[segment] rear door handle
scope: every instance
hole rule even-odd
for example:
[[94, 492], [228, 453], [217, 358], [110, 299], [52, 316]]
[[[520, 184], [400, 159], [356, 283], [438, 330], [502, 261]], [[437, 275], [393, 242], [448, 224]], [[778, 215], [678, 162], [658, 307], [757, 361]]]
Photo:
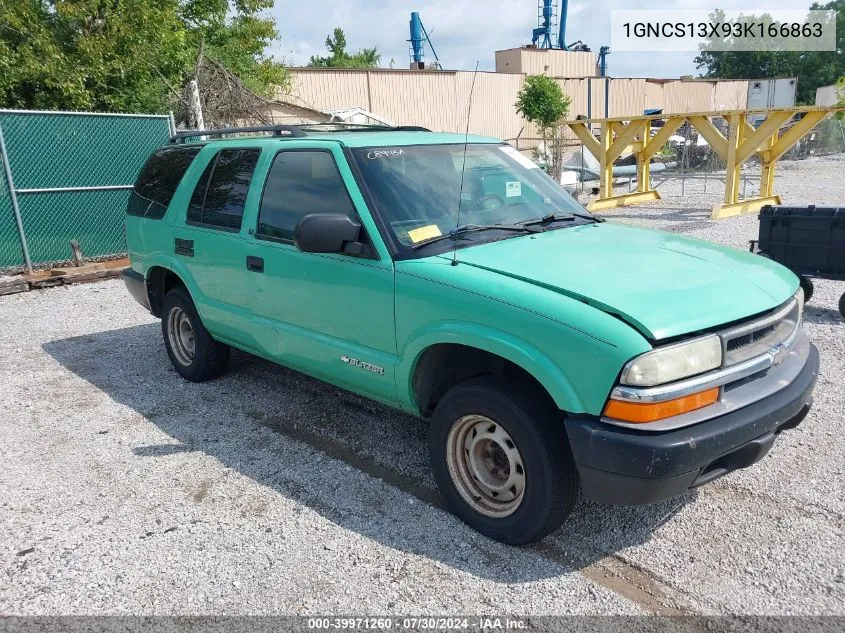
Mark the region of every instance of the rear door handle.
[[175, 238], [175, 254], [192, 257], [194, 256], [194, 241], [179, 238]]
[[255, 272], [264, 273], [264, 262], [263, 258], [254, 256], [246, 256], [246, 265], [248, 270]]

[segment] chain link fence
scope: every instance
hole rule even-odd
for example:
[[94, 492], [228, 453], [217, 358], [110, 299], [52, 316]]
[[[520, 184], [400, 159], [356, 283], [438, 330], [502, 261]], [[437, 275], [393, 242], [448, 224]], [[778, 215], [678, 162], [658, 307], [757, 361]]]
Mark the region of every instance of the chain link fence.
[[789, 160], [800, 160], [812, 156], [821, 156], [845, 153], [845, 121], [833, 114], [824, 120], [806, 136], [793, 147], [783, 158]]
[[[156, 148], [166, 143], [174, 128], [171, 116], [0, 110], [0, 132], [4, 141], [1, 151], [4, 170], [0, 174], [0, 270], [9, 271], [27, 268], [26, 247], [33, 266], [44, 266], [70, 260], [71, 254], [69, 242], [77, 239], [86, 258], [97, 259], [124, 253], [123, 218], [130, 189], [145, 161]], [[19, 214], [22, 233], [18, 230], [15, 213]]]

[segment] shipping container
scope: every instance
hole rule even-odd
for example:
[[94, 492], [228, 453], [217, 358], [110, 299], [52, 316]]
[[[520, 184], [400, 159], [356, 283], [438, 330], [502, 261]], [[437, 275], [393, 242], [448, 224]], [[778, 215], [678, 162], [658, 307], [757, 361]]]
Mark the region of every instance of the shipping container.
[[[748, 85], [747, 108], [752, 109], [789, 108], [796, 106], [797, 78], [776, 78], [774, 79], [761, 79], [749, 81]], [[760, 113], [749, 115], [749, 121], [755, 126], [765, 118], [766, 114]]]

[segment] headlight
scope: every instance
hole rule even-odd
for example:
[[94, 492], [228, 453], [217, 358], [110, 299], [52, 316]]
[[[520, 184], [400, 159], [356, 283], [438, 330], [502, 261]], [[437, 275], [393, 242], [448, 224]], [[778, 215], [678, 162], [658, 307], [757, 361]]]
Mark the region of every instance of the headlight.
[[622, 385], [648, 387], [667, 383], [720, 367], [722, 362], [722, 348], [720, 338], [716, 335], [708, 335], [703, 337], [659, 348], [641, 355], [628, 363], [623, 370], [620, 380]]

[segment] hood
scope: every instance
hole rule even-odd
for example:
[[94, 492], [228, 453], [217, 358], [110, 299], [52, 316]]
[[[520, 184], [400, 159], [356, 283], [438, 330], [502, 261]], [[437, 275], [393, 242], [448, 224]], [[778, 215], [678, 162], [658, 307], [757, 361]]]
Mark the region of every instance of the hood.
[[797, 278], [787, 269], [763, 257], [736, 249], [674, 234], [606, 223], [559, 229], [458, 250], [459, 265], [473, 266], [543, 287], [583, 301], [606, 312], [618, 315], [654, 341], [711, 328], [767, 311], [787, 301], [798, 288]]

